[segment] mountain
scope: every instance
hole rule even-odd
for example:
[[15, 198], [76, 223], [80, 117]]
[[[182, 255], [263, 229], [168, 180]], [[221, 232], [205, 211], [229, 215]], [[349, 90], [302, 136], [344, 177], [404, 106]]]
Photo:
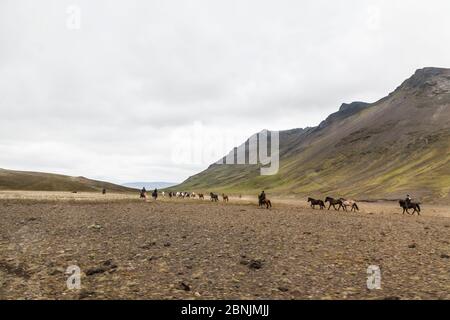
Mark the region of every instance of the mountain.
[[0, 169], [0, 190], [48, 191], [67, 191], [71, 192], [75, 191], [82, 192], [99, 192], [104, 188], [106, 188], [108, 192], [135, 192], [135, 190], [122, 186], [106, 182], [93, 180], [82, 177], [74, 177], [56, 174], [36, 172], [16, 171]]
[[[450, 202], [450, 69], [436, 68], [425, 68], [419, 70], [385, 98], [371, 104], [360, 102], [342, 105], [337, 112], [331, 115], [317, 127], [285, 131], [279, 132], [280, 142], [279, 152], [280, 160], [280, 168], [278, 174], [271, 176], [260, 176], [260, 165], [229, 165], [213, 164], [206, 170], [188, 179], [175, 189], [184, 190], [208, 191], [255, 194], [263, 189], [270, 194], [288, 194], [321, 197], [329, 195], [365, 199], [392, 199], [404, 197], [407, 192], [417, 198], [437, 201]], [[248, 141], [239, 148], [244, 148], [248, 159]]]
[[151, 190], [156, 188], [158, 189], [162, 189], [171, 187], [176, 185], [179, 183], [165, 182], [129, 182], [131, 183], [126, 183], [122, 184], [123, 186], [135, 189], [142, 189], [144, 186], [147, 190]]

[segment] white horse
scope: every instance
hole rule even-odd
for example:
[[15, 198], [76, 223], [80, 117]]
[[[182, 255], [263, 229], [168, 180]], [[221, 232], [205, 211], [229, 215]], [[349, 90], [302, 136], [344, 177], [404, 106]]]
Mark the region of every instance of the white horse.
[[165, 198], [165, 192], [164, 191], [161, 193], [163, 198]]
[[359, 208], [356, 202], [357, 201], [352, 200], [348, 200], [343, 198], [339, 199], [342, 201], [342, 205], [345, 211], [349, 211], [347, 209], [349, 206], [351, 209], [351, 211], [359, 211]]

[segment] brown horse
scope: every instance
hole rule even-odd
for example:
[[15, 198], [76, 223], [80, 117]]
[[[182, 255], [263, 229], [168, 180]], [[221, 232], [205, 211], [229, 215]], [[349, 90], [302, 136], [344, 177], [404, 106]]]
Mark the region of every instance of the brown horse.
[[198, 194], [199, 199], [204, 200], [204, 195], [200, 193], [201, 194]]
[[223, 201], [225, 202], [229, 202], [229, 197], [227, 195], [223, 194], [222, 195]]
[[[328, 202], [330, 204], [328, 208], [329, 211], [332, 205], [335, 210], [339, 211], [341, 207], [343, 207], [342, 201], [339, 199], [335, 199], [331, 197], [327, 197], [325, 201], [326, 204]], [[339, 206], [336, 210], [336, 205], [340, 205]]]
[[311, 208], [315, 209], [315, 206], [318, 205], [320, 206], [320, 210], [323, 210], [325, 207], [325, 205], [323, 201], [321, 200], [316, 200], [312, 198], [308, 198], [308, 203], [311, 203]]
[[210, 195], [210, 200], [214, 202], [220, 201], [219, 200], [219, 199], [218, 195], [211, 192]]
[[272, 207], [271, 201], [268, 199], [259, 199], [259, 207], [267, 206], [266, 207], [266, 209], [268, 209]]

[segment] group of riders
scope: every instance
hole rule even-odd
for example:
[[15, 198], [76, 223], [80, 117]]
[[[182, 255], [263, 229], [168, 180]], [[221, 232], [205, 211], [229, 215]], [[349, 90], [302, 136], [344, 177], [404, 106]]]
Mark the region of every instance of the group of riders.
[[[420, 203], [413, 202], [411, 196], [408, 194], [404, 200], [400, 200], [399, 203], [403, 209], [403, 213], [409, 213], [408, 209], [414, 209], [413, 214], [417, 212], [420, 215], [421, 210]], [[272, 207], [271, 201], [267, 197], [264, 189], [258, 196], [259, 204], [259, 208], [264, 206], [268, 209]], [[144, 186], [140, 192], [140, 198], [147, 199], [147, 191]], [[158, 190], [156, 187], [152, 193], [152, 197], [156, 200], [158, 197]], [[357, 203], [352, 203], [352, 209], [359, 209], [356, 204]], [[175, 196], [175, 192], [170, 192], [170, 197]], [[228, 202], [228, 196], [223, 195], [224, 199], [226, 198]], [[102, 189], [103, 193], [106, 194], [106, 189]], [[310, 202], [310, 200], [314, 200], [310, 198], [307, 202]], [[200, 198], [204, 198], [202, 194]], [[311, 206], [314, 203], [311, 201]], [[165, 195], [164, 191], [162, 195]], [[211, 197], [213, 195], [211, 192]], [[330, 204], [331, 207], [331, 201]]]
[[[147, 199], [147, 191], [145, 187], [144, 186], [140, 192], [140, 198], [143, 199], [141, 198]], [[158, 190], [156, 187], [152, 193], [152, 197], [156, 200], [158, 196]]]

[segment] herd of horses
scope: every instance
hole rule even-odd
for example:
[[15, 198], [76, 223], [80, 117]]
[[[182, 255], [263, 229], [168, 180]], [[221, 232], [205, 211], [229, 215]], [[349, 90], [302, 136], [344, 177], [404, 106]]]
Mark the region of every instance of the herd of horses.
[[[342, 208], [343, 211], [348, 212], [348, 211], [355, 212], [359, 211], [359, 207], [356, 201], [351, 199], [326, 197], [325, 201], [316, 199], [309, 197], [308, 202], [313, 210], [318, 206], [320, 210], [326, 209], [326, 204], [328, 204], [328, 210], [330, 210], [332, 206], [334, 210], [338, 211]], [[420, 215], [421, 211], [420, 203], [403, 200], [399, 200], [399, 205], [403, 210], [403, 214], [407, 213], [411, 215], [417, 214]], [[181, 198], [183, 199], [188, 198], [204, 200], [206, 196], [202, 193], [197, 194], [194, 192], [173, 192], [171, 191], [167, 193], [169, 198]], [[268, 209], [272, 208], [272, 202], [264, 196], [265, 197], [259, 196], [259, 208], [264, 207]], [[219, 202], [219, 195], [210, 191], [210, 202]], [[227, 203], [229, 200], [229, 196], [223, 193], [222, 194], [222, 201]], [[156, 200], [159, 194], [157, 190], [152, 192], [152, 197]], [[146, 198], [145, 191], [141, 191], [141, 198]], [[163, 198], [167, 197], [164, 191], [160, 193]], [[412, 209], [412, 214], [408, 211]]]
[[[326, 204], [329, 203], [328, 210], [330, 210], [332, 206], [334, 209], [338, 211], [342, 208], [343, 211], [347, 211], [350, 207], [352, 212], [359, 211], [359, 208], [356, 202], [357, 201], [345, 199], [343, 198], [335, 199], [331, 197], [326, 197], [325, 201], [313, 199], [314, 198], [308, 198], [308, 203], [310, 203], [311, 208], [315, 209], [317, 205], [322, 210], [326, 208]], [[421, 211], [420, 203], [413, 202], [404, 200], [399, 200], [399, 205], [403, 210], [403, 214], [407, 213], [411, 215], [417, 214], [420, 215]], [[414, 209], [412, 213], [409, 212], [410, 209]]]
[[[168, 197], [171, 198], [179, 198], [183, 199], [187, 198], [203, 200], [205, 199], [205, 195], [202, 193], [197, 194], [194, 192], [174, 192], [170, 191], [169, 193], [168, 191]], [[218, 202], [219, 200], [219, 195], [212, 192], [210, 194], [210, 201], [214, 202]], [[229, 198], [228, 195], [222, 194], [222, 200], [225, 202], [229, 202]], [[166, 194], [164, 191], [160, 194], [165, 198]]]
[[353, 212], [359, 211], [359, 208], [356, 202], [357, 201], [345, 199], [343, 198], [335, 199], [331, 197], [326, 197], [325, 201], [313, 199], [314, 198], [308, 198], [308, 202], [313, 209], [317, 206], [319, 206], [321, 210], [325, 209], [326, 205], [324, 204], [329, 203], [328, 209], [329, 211], [332, 206], [335, 210], [339, 211], [342, 207], [343, 211], [348, 211], [348, 208], [351, 208], [351, 211]]

